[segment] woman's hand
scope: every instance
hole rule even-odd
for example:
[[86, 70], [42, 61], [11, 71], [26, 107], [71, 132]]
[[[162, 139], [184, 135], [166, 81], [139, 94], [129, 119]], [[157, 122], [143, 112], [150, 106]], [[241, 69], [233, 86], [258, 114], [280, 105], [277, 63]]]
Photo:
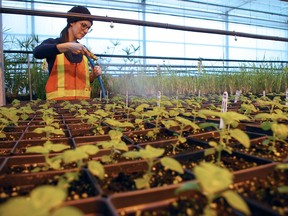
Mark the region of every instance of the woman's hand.
[[88, 53], [88, 51], [85, 46], [79, 43], [73, 42], [67, 42], [65, 43], [57, 44], [57, 49], [58, 49], [60, 53], [64, 53], [65, 52], [70, 51], [75, 54], [80, 54], [80, 53], [84, 55], [84, 54]]
[[96, 78], [102, 74], [102, 70], [100, 66], [98, 65], [96, 65], [93, 69], [91, 74], [90, 75], [90, 82], [93, 82]]

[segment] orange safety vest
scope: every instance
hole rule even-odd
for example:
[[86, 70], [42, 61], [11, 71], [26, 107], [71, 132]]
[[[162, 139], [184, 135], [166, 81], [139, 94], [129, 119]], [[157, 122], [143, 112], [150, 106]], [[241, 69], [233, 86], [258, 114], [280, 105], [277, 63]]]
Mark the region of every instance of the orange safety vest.
[[88, 60], [85, 55], [80, 63], [72, 63], [65, 57], [64, 53], [57, 55], [49, 77], [47, 81], [45, 89], [46, 89], [46, 100], [66, 100], [85, 99], [89, 99], [91, 91], [88, 64]]

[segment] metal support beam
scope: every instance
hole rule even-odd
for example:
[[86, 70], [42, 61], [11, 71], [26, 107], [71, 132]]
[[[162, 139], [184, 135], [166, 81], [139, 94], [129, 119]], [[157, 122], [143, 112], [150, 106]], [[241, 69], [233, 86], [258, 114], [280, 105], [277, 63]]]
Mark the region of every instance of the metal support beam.
[[[3, 45], [3, 31], [2, 18], [2, 14], [0, 14], [0, 106], [6, 105], [5, 87], [4, 76], [4, 62]], [[0, 0], [0, 7], [2, 7], [2, 1]]]
[[[143, 26], [161, 28], [176, 30], [187, 31], [193, 32], [206, 33], [222, 35], [226, 35], [249, 38], [268, 40], [280, 41], [284, 42], [288, 42], [288, 38], [278, 37], [277, 36], [261, 35], [246, 33], [233, 31], [229, 31], [214, 29], [201, 28], [185, 26], [177, 25], [166, 23], [162, 23], [146, 21], [128, 19], [122, 18], [103, 16], [81, 14], [81, 18], [88, 18], [97, 21], [109, 22], [125, 24]], [[28, 10], [20, 9], [4, 8], [0, 7], [0, 13], [4, 13], [17, 14], [37, 16], [58, 17], [64, 18], [71, 17], [79, 17], [79, 14], [75, 13], [70, 13], [50, 12], [46, 11]]]

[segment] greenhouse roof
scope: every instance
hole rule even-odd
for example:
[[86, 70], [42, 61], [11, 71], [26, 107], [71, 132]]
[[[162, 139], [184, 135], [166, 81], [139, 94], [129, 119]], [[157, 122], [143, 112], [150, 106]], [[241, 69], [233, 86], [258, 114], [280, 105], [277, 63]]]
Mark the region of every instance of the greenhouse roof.
[[[25, 7], [29, 8], [29, 3], [33, 4], [37, 8], [44, 5], [48, 6], [47, 11], [51, 7], [59, 5], [65, 6], [69, 6], [80, 4], [93, 8], [137, 12], [144, 12], [154, 14], [158, 14], [191, 18], [213, 20], [250, 25], [268, 27], [272, 26], [276, 29], [287, 29], [288, 13], [288, 4], [287, 0], [231, 0], [227, 1], [219, 0], [142, 0], [93, 0], [86, 0], [80, 3], [78, 0], [55, 0], [51, 1], [45, 0], [2, 0], [2, 7], [10, 6], [19, 7], [19, 2], [25, 3]], [[55, 10], [61, 10], [62, 7], [52, 8]]]

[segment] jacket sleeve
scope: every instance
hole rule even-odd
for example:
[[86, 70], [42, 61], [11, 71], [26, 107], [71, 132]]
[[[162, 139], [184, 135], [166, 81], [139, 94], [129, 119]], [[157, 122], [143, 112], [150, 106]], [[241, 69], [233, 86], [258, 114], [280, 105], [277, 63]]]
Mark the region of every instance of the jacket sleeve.
[[39, 45], [34, 48], [33, 53], [34, 57], [38, 59], [51, 58], [55, 57], [56, 55], [60, 54], [60, 53], [56, 46], [59, 40], [50, 38], [46, 40], [45, 40]]

